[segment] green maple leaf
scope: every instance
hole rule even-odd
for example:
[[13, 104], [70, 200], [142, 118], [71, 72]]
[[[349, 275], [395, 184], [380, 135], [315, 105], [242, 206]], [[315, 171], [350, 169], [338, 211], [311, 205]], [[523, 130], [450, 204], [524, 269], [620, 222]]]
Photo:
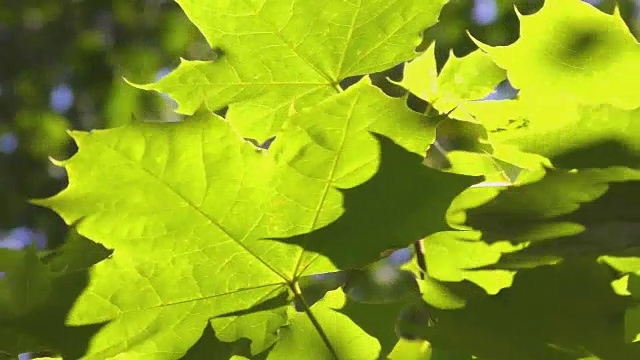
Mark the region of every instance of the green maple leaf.
[[[456, 282], [469, 281], [481, 287], [489, 294], [495, 294], [500, 290], [511, 285], [514, 273], [506, 270], [493, 270], [485, 271], [472, 269], [487, 267], [499, 262], [501, 256], [518, 250], [518, 247], [505, 242], [488, 243], [482, 240], [479, 232], [469, 231], [447, 231], [434, 234], [424, 239], [424, 252], [427, 264], [427, 272], [429, 277], [423, 281], [423, 299], [435, 306], [444, 303], [443, 308], [455, 307], [455, 296], [453, 296], [454, 304], [448, 303], [448, 290], [443, 282], [451, 283]], [[440, 295], [444, 296], [445, 300], [439, 299]]]
[[[272, 148], [265, 152], [240, 138], [226, 121], [205, 111], [181, 123], [143, 123], [110, 130], [71, 133], [80, 151], [63, 163], [69, 174], [70, 186], [58, 195], [38, 203], [51, 207], [85, 236], [115, 251], [111, 257], [93, 267], [91, 282], [68, 315], [67, 323], [74, 326], [107, 323], [94, 337], [87, 352], [87, 358], [156, 356], [169, 359], [181, 357], [199, 338], [209, 322], [220, 342], [230, 343], [249, 338], [252, 355], [273, 347], [273, 359], [294, 347], [300, 332], [307, 334], [312, 324], [317, 333], [313, 345], [331, 341], [331, 347], [315, 349], [321, 353], [351, 353], [343, 345], [352, 338], [375, 340], [365, 336], [346, 318], [318, 308], [318, 319], [309, 318], [313, 311], [291, 315], [291, 293], [299, 297], [298, 277], [375, 262], [381, 250], [411, 244], [415, 237], [388, 238], [375, 236], [317, 239], [328, 245], [366, 249], [374, 238], [373, 251], [355, 251], [348, 260], [302, 249], [298, 243], [290, 245], [261, 239], [305, 233], [340, 221], [343, 216], [341, 189], [364, 186], [386, 160], [377, 140], [381, 136], [394, 141], [392, 149], [424, 170], [421, 186], [426, 188], [420, 206], [428, 209], [427, 231], [438, 231], [444, 225], [445, 212], [451, 198], [478, 179], [443, 173], [422, 167], [420, 156], [433, 139], [434, 130], [428, 117], [408, 110], [403, 100], [390, 98], [365, 80], [346, 91], [292, 117]], [[424, 235], [425, 225], [417, 218], [398, 229], [409, 234]], [[365, 215], [368, 206], [380, 207], [374, 197], [352, 209]], [[278, 341], [287, 325], [294, 340]], [[435, 193], [444, 185], [447, 190], [429, 199], [426, 192]], [[409, 192], [394, 193], [406, 199]], [[348, 326], [349, 332], [337, 331]]]
[[[312, 226], [316, 230], [289, 237], [277, 237], [278, 241], [299, 245], [315, 253], [320, 253], [331, 259], [338, 267], [366, 265], [369, 259], [379, 256], [387, 250], [404, 247], [433, 233], [450, 229], [444, 216], [452, 199], [466, 188], [480, 181], [479, 178], [449, 174], [425, 167], [421, 163], [426, 144], [434, 142], [435, 128], [428, 124], [438, 124], [436, 120], [409, 110], [399, 101], [385, 100], [382, 92], [362, 82], [346, 92], [354, 94], [358, 108], [341, 100], [344, 96], [338, 96], [315, 108], [292, 118], [290, 125], [279, 137], [281, 147], [276, 143], [269, 151], [289, 163], [301, 155], [288, 146], [293, 142], [289, 138], [302, 133], [314, 141], [305, 151], [318, 150], [318, 160], [304, 164], [306, 171], [302, 174], [312, 178], [327, 178], [328, 174], [335, 178], [332, 184], [339, 189], [327, 189], [323, 183], [318, 183], [318, 191], [325, 191], [327, 208], [335, 207], [344, 196], [344, 211], [339, 212], [341, 216], [330, 218], [333, 222], [324, 221], [323, 226]], [[380, 153], [379, 163], [363, 161], [361, 157], [335, 156], [339, 163], [327, 163], [323, 168], [317, 164], [329, 152], [340, 152], [351, 148], [362, 154]], [[334, 142], [307, 130], [327, 126], [335, 133]], [[281, 176], [288, 181], [299, 181], [300, 169], [293, 172], [283, 172]], [[372, 131], [375, 137], [364, 133], [354, 136], [363, 127]], [[282, 197], [283, 206], [292, 202], [293, 196]], [[362, 116], [360, 109], [377, 114], [377, 116]], [[337, 116], [335, 105], [343, 108], [343, 116]], [[321, 126], [317, 122], [318, 116], [327, 114]], [[349, 119], [340, 129], [338, 123], [343, 117]], [[402, 186], [398, 186], [398, 176], [403, 173]], [[403, 119], [401, 128], [393, 118]], [[302, 199], [295, 199], [295, 205], [301, 203]], [[395, 223], [393, 227], [387, 226], [388, 222]], [[297, 208], [297, 214], [305, 209]], [[321, 108], [327, 111], [316, 112]], [[318, 219], [326, 216], [319, 214]], [[308, 265], [300, 264], [303, 269]]]
[[138, 87], [168, 94], [179, 103], [178, 113], [191, 114], [203, 104], [212, 111], [228, 106], [227, 119], [233, 123], [243, 136], [257, 139], [261, 142], [274, 135], [281, 127], [282, 121], [291, 110], [311, 105], [339, 91], [339, 82], [346, 77], [384, 70], [414, 57], [416, 47], [421, 41], [421, 32], [436, 22], [440, 10], [447, 0], [423, 1], [389, 1], [369, 0], [355, 3], [341, 0], [318, 2], [289, 0], [279, 1], [231, 1], [179, 0], [179, 4], [192, 22], [196, 25], [212, 47], [221, 50], [221, 57], [212, 61], [182, 61], [179, 67], [157, 83]]
[[640, 143], [635, 135], [640, 129], [640, 104], [634, 90], [640, 83], [640, 78], [634, 69], [640, 60], [640, 45], [631, 35], [619, 14], [608, 15], [578, 0], [547, 2], [537, 14], [521, 17], [521, 36], [514, 44], [504, 47], [480, 46], [496, 64], [505, 69], [510, 80], [521, 92], [516, 100], [472, 102], [464, 104], [464, 111], [458, 113], [461, 119], [480, 122], [489, 132], [488, 140], [493, 146], [495, 156], [508, 162], [531, 168], [550, 159], [554, 166], [566, 168], [583, 168], [621, 166], [637, 168], [640, 161]]
[[[640, 59], [638, 48], [618, 16], [603, 15], [576, 0], [548, 0], [541, 12], [523, 19], [521, 39], [513, 46], [482, 49], [463, 59], [454, 58], [436, 78], [432, 48], [407, 67], [404, 86], [441, 110], [457, 107], [456, 116], [488, 128], [494, 157], [530, 168], [550, 158], [555, 165], [579, 171], [551, 170], [539, 180], [504, 189], [475, 188], [460, 196], [449, 217], [445, 216], [453, 199], [479, 179], [423, 167], [423, 154], [436, 138], [436, 126], [446, 122], [409, 110], [402, 99], [389, 98], [366, 79], [341, 93], [338, 84], [344, 77], [382, 70], [414, 57], [420, 31], [434, 22], [445, 0], [379, 2], [227, 1], [181, 0], [177, 1], [221, 56], [212, 61], [183, 61], [175, 71], [157, 83], [140, 87], [167, 93], [178, 101], [180, 113], [191, 114], [201, 107], [206, 109], [181, 123], [143, 123], [110, 130], [72, 133], [80, 151], [63, 163], [70, 177], [69, 187], [56, 196], [36, 203], [52, 208], [83, 235], [114, 251], [104, 262], [100, 251], [79, 247], [51, 260], [39, 259], [32, 250], [22, 253], [0, 251], [0, 270], [9, 272], [0, 282], [0, 354], [53, 349], [69, 358], [236, 358], [375, 359], [388, 354], [395, 341], [389, 322], [408, 298], [419, 308], [429, 309], [429, 322], [403, 319], [434, 346], [430, 359], [455, 357], [440, 349], [461, 349], [461, 358], [519, 359], [638, 358], [638, 348], [624, 344], [622, 314], [626, 310], [627, 340], [637, 339], [637, 308], [630, 308], [631, 300], [612, 293], [610, 269], [593, 261], [596, 257], [617, 269], [637, 272], [637, 200], [640, 157], [640, 103], [630, 90], [640, 84], [635, 68]], [[305, 294], [303, 277], [347, 269], [355, 274], [391, 250], [425, 238], [429, 278], [418, 282], [424, 294], [416, 294], [415, 281], [407, 271], [385, 292], [362, 279], [336, 290]], [[522, 93], [518, 100], [476, 103], [505, 76], [490, 60], [502, 67]], [[243, 136], [262, 140], [278, 134], [273, 146], [266, 152], [243, 140]], [[487, 174], [489, 166], [461, 165], [452, 172]], [[511, 289], [513, 270], [543, 265], [557, 265], [520, 271]], [[228, 105], [227, 120], [210, 113]], [[51, 326], [35, 328], [48, 312]], [[364, 304], [355, 302], [357, 290], [366, 292]], [[84, 251], [94, 256], [87, 264], [79, 260]], [[85, 268], [92, 265], [88, 285]], [[637, 294], [631, 281], [627, 291]]]
[[[444, 173], [425, 167], [421, 162], [427, 144], [433, 143], [435, 119], [409, 110], [400, 99], [390, 99], [365, 80], [344, 93], [291, 118], [288, 126], [269, 150], [278, 161], [286, 165], [279, 174], [274, 186], [278, 191], [277, 201], [279, 207], [291, 214], [285, 225], [277, 225], [298, 235], [272, 237], [278, 241], [299, 245], [315, 254], [320, 253], [342, 268], [366, 265], [387, 250], [404, 247], [421, 238], [436, 232], [449, 229], [444, 216], [452, 199], [464, 189], [481, 180], [477, 178]], [[308, 203], [307, 196], [289, 195], [291, 183], [298, 183], [306, 178], [308, 194], [321, 193], [327, 210], [331, 208], [331, 213], [317, 212], [315, 202]], [[301, 231], [290, 228], [289, 223], [306, 224], [299, 216], [311, 217], [315, 223]], [[297, 265], [302, 269], [311, 266], [304, 274], [316, 272], [310, 264], [316, 255], [310, 255]], [[300, 155], [314, 151], [316, 155], [315, 160], [308, 160]], [[315, 179], [331, 179], [331, 187]], [[402, 185], [398, 186], [398, 174], [404, 173]], [[295, 147], [290, 146], [302, 140], [306, 143]], [[397, 225], [391, 227], [383, 225], [390, 221]], [[327, 133], [316, 132], [326, 127]], [[318, 117], [324, 118], [320, 125]]]
[[[367, 263], [359, 260], [382, 255], [386, 250], [405, 247], [416, 241], [434, 233], [451, 229], [447, 223], [445, 214], [452, 200], [464, 189], [480, 181], [478, 178], [440, 172], [422, 165], [420, 156], [411, 153], [396, 145], [387, 138], [380, 136], [381, 158], [379, 169], [371, 179], [360, 186], [344, 190], [344, 214], [334, 222], [311, 232], [277, 240], [292, 244], [297, 244], [315, 253], [324, 254], [340, 267], [344, 268], [348, 264], [363, 266]], [[398, 182], [398, 175], [402, 173], [402, 180]]]
[[[70, 178], [70, 186], [61, 193], [41, 203], [53, 208], [69, 223], [76, 223], [80, 233], [114, 250], [113, 257], [93, 267], [91, 282], [68, 316], [67, 323], [75, 325], [109, 322], [94, 338], [86, 358], [103, 358], [126, 354], [133, 357], [155, 354], [164, 358], [179, 358], [196, 342], [210, 318], [256, 306], [265, 301], [277, 299], [288, 290], [284, 278], [293, 278], [286, 262], [263, 260], [295, 258], [297, 250], [277, 248], [256, 242], [264, 228], [261, 223], [269, 192], [262, 177], [269, 174], [263, 154], [237, 137], [226, 122], [210, 115], [201, 114], [185, 122], [173, 124], [149, 123], [90, 133], [72, 133], [80, 152], [64, 163]], [[214, 319], [214, 329], [219, 340], [230, 342], [244, 336], [252, 340], [252, 352], [257, 353], [274, 343], [276, 330], [286, 322], [286, 314], [278, 307], [243, 316]], [[264, 325], [236, 334], [238, 324], [251, 319]], [[246, 247], [246, 239], [255, 241], [255, 246]]]
[[[331, 352], [324, 346], [310, 318], [304, 314], [298, 313], [290, 315], [290, 325], [282, 330], [280, 341], [274, 347], [268, 359], [282, 359], [301, 358], [313, 360], [320, 360], [336, 358], [343, 359], [377, 359], [380, 351], [380, 346], [377, 340], [365, 332], [347, 316], [327, 306], [322, 301], [312, 307], [317, 321], [321, 322], [327, 337], [335, 347], [335, 352]], [[312, 351], [309, 349], [317, 349]]]
[[482, 99], [490, 94], [500, 82], [506, 79], [506, 72], [497, 66], [487, 54], [479, 50], [473, 52], [461, 58], [456, 57], [452, 51], [449, 58], [440, 72], [438, 74], [435, 53], [435, 42], [423, 53], [419, 57], [405, 65], [403, 79], [399, 84], [420, 98], [430, 103], [433, 107], [441, 112], [448, 112], [458, 107], [451, 115], [455, 116], [459, 111], [464, 111], [464, 105], [468, 102]]
[[548, 0], [537, 14], [526, 16], [520, 16], [520, 37], [514, 44], [507, 46], [491, 47], [478, 42], [479, 47], [486, 52], [498, 65], [506, 70], [509, 79], [515, 88], [535, 93], [540, 93], [583, 104], [609, 104], [628, 110], [640, 107], [640, 101], [635, 91], [640, 85], [640, 74], [637, 70], [637, 65], [640, 61], [640, 46], [629, 30], [618, 12], [613, 15], [609, 15], [584, 2], [577, 0]]
[[[429, 106], [441, 112], [449, 113], [450, 118], [445, 119], [439, 124], [437, 138], [440, 146], [429, 148], [426, 164], [448, 172], [471, 175], [502, 175], [503, 180], [512, 182], [515, 178], [505, 174], [505, 168], [509, 165], [503, 164], [502, 160], [525, 167], [536, 167], [539, 161], [533, 161], [528, 157], [499, 149], [495, 151], [488, 141], [486, 129], [467, 111], [467, 105], [474, 109], [475, 103], [492, 93], [498, 84], [506, 79], [506, 72], [496, 65], [487, 54], [479, 50], [473, 52], [465, 57], [459, 58], [452, 53], [442, 69], [438, 74], [435, 56], [435, 43], [417, 58], [405, 65], [403, 79], [399, 84], [416, 96], [428, 102]], [[444, 156], [446, 160], [437, 160]]]

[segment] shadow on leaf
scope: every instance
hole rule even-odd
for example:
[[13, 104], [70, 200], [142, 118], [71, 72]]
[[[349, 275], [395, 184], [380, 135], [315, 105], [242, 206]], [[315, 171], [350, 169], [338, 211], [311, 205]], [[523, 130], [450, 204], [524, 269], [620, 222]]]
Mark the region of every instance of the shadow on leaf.
[[551, 171], [540, 181], [519, 187], [508, 188], [481, 206], [467, 210], [466, 225], [482, 232], [482, 240], [489, 243], [506, 240], [516, 243], [528, 243], [527, 247], [517, 252], [503, 255], [499, 263], [488, 267], [516, 269], [556, 263], [563, 259], [582, 257], [594, 258], [603, 255], [640, 256], [640, 187], [637, 173], [629, 169], [619, 168], [595, 169], [573, 172], [557, 170]]
[[579, 148], [574, 148], [567, 152], [552, 158], [553, 163], [558, 167], [573, 168], [602, 168], [618, 166], [631, 166], [636, 163], [635, 169], [640, 167], [640, 155], [637, 150], [634, 150], [617, 140], [604, 140], [597, 143], [592, 143]]
[[323, 254], [329, 258], [340, 268], [344, 269], [361, 267], [379, 259], [386, 250], [402, 248], [433, 233], [450, 229], [445, 220], [445, 214], [453, 198], [466, 188], [482, 180], [478, 177], [472, 177], [446, 173], [423, 166], [421, 157], [404, 149], [385, 136], [374, 134], [380, 146], [381, 152], [380, 163], [376, 174], [368, 181], [354, 188], [342, 190], [344, 197], [344, 214], [333, 223], [309, 233], [286, 238], [277, 238], [272, 240], [299, 245], [307, 250]]
[[[106, 323], [78, 326], [65, 326], [67, 316], [77, 299], [89, 283], [89, 267], [109, 256], [110, 252], [99, 245], [80, 237], [72, 237], [62, 248], [39, 258], [33, 249], [13, 252], [10, 257], [21, 259], [14, 262], [13, 269], [6, 269], [7, 274], [0, 282], [0, 292], [3, 296], [3, 307], [0, 311], [0, 353], [8, 353], [15, 356], [25, 352], [41, 352], [59, 354], [65, 358], [78, 359], [84, 355], [92, 338]], [[19, 300], [21, 295], [32, 299], [16, 304], [15, 300]], [[17, 307], [7, 308], [12, 300]], [[0, 262], [4, 257], [5, 253], [0, 253]], [[33, 304], [34, 297], [37, 302]], [[13, 291], [17, 288], [22, 290]]]
[[250, 340], [243, 338], [232, 343], [223, 342], [218, 339], [210, 325], [206, 325], [202, 335], [198, 341], [189, 350], [182, 358], [184, 360], [198, 360], [202, 359], [219, 360], [227, 360], [236, 357], [243, 357], [258, 360], [266, 359], [270, 349], [256, 355], [251, 355], [250, 346]]
[[481, 358], [500, 360], [576, 359], [594, 356], [604, 359], [640, 359], [640, 345], [624, 343], [624, 313], [633, 301], [629, 297], [616, 296], [610, 282], [616, 279], [615, 274], [605, 265], [586, 260], [564, 262], [559, 265], [520, 271], [516, 276], [513, 286], [503, 290], [497, 295], [484, 297], [468, 303], [466, 307], [458, 310], [444, 310], [432, 309], [430, 313], [432, 320], [428, 326], [422, 327], [425, 337], [436, 347], [455, 349], [471, 353]]

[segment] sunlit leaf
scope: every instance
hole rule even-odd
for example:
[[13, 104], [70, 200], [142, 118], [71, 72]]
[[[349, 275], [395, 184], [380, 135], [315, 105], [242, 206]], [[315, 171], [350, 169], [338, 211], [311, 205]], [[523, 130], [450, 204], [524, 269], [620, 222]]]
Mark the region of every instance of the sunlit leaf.
[[420, 43], [422, 31], [436, 22], [440, 10], [447, 0], [424, 1], [410, 0], [352, 2], [340, 0], [317, 2], [288, 0], [282, 1], [248, 1], [240, 3], [235, 1], [180, 0], [178, 2], [192, 22], [198, 27], [212, 47], [219, 50], [220, 57], [212, 61], [183, 61], [176, 70], [155, 84], [141, 87], [167, 93], [178, 102], [180, 113], [191, 114], [203, 103], [209, 110], [217, 110], [229, 105], [227, 117], [239, 130], [242, 135], [262, 141], [275, 134], [282, 127], [282, 120], [289, 112], [302, 109], [334, 94], [339, 90], [339, 82], [347, 77], [384, 70], [416, 56], [415, 47]]
[[640, 73], [636, 71], [640, 58], [640, 45], [631, 33], [617, 11], [614, 15], [605, 14], [585, 2], [577, 0], [546, 0], [541, 10], [530, 16], [520, 16], [520, 37], [514, 44], [503, 47], [493, 47], [479, 43], [479, 45], [498, 65], [506, 70], [509, 79], [515, 88], [532, 92], [541, 93], [584, 104], [610, 104], [625, 109], [632, 109], [640, 106], [640, 100], [633, 89], [640, 87]]

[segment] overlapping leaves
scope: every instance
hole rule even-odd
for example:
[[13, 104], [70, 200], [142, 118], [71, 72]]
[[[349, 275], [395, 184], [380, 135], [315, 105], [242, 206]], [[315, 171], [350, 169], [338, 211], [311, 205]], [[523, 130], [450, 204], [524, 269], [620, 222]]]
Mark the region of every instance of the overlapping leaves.
[[[486, 189], [475, 189], [477, 197], [483, 192], [489, 196], [471, 206], [461, 220], [470, 226], [483, 232], [482, 239], [489, 242], [505, 240], [528, 245], [526, 250], [503, 259], [505, 263], [517, 262], [523, 264], [532, 259], [544, 263], [555, 262], [566, 257], [632, 254], [639, 241], [633, 229], [638, 226], [633, 196], [637, 192], [638, 168], [640, 164], [640, 142], [636, 135], [640, 129], [639, 103], [635, 103], [631, 82], [635, 81], [633, 75], [623, 79], [605, 75], [612, 71], [619, 75], [626, 73], [627, 57], [637, 57], [640, 45], [631, 36], [618, 14], [606, 15], [581, 2], [548, 1], [539, 13], [522, 18], [521, 38], [514, 44], [506, 47], [481, 46], [496, 63], [506, 69], [509, 77], [521, 90], [516, 100], [478, 102], [465, 104], [468, 119], [482, 123], [488, 130], [490, 144], [499, 147], [503, 146], [548, 157], [557, 169], [551, 170], [539, 181], [517, 188], [506, 189], [499, 194], [488, 195]], [[602, 85], [595, 86], [594, 81], [609, 81], [617, 85], [606, 87], [607, 95], [601, 95]], [[595, 56], [602, 48], [617, 49], [612, 57]], [[598, 89], [587, 96], [584, 89]], [[571, 66], [571, 61], [581, 62], [582, 66]], [[526, 67], [523, 61], [525, 54], [529, 54]], [[561, 58], [557, 52], [570, 51]], [[562, 73], [559, 68], [571, 68]], [[551, 48], [557, 56], [550, 55]]]
[[212, 61], [182, 61], [178, 68], [158, 83], [141, 87], [167, 93], [179, 103], [178, 112], [191, 114], [203, 103], [210, 111], [229, 106], [227, 117], [243, 136], [257, 139], [261, 142], [276, 134], [287, 114], [313, 104], [340, 91], [339, 82], [347, 77], [381, 71], [415, 57], [415, 48], [421, 41], [421, 32], [436, 22], [440, 10], [447, 0], [421, 1], [416, 0], [388, 1], [371, 0], [355, 2], [336, 0], [319, 2], [290, 0], [280, 1], [234, 1], [178, 0], [189, 18], [200, 30], [212, 47], [219, 50], [219, 58]]
[[[580, 1], [549, 1], [538, 14], [521, 17], [521, 38], [514, 44], [503, 47], [480, 46], [488, 58], [507, 71], [508, 78], [520, 91], [518, 98], [513, 100], [471, 102], [458, 100], [459, 108], [452, 116], [482, 124], [488, 131], [487, 141], [493, 148], [493, 156], [529, 168], [536, 168], [535, 163], [550, 165], [544, 157], [550, 159], [555, 169], [538, 170], [521, 180], [519, 186], [500, 189], [482, 188], [470, 189], [454, 203], [449, 219], [463, 228], [477, 230], [481, 241], [495, 245], [508, 241], [517, 246], [504, 253], [497, 265], [481, 266], [483, 270], [497, 269], [514, 270], [542, 266], [598, 260], [609, 264], [621, 272], [638, 271], [638, 225], [636, 199], [640, 148], [637, 87], [640, 83], [634, 70], [638, 60], [640, 45], [630, 34], [618, 13], [607, 15]], [[421, 97], [439, 103], [437, 85], [421, 57], [406, 68], [405, 75], [414, 75], [403, 84]], [[618, 316], [615, 333], [620, 337], [623, 326], [627, 327], [627, 339], [635, 339], [637, 332], [637, 310], [632, 310], [627, 316], [625, 325]], [[485, 339], [469, 348], [473, 354], [501, 358], [498, 353], [482, 348], [491, 341]], [[444, 330], [445, 336], [435, 334], [429, 338], [437, 343], [448, 336], [456, 340], [449, 345], [465, 347], [460, 337]], [[531, 347], [531, 358], [553, 358], [551, 353], [541, 353]], [[458, 162], [454, 168], [470, 171], [478, 166]], [[570, 352], [566, 359], [596, 354]], [[487, 321], [499, 313], [483, 309]], [[638, 356], [628, 353], [624, 355], [599, 355], [606, 357], [620, 358]], [[528, 345], [522, 342], [517, 350], [520, 358]], [[470, 310], [465, 310], [469, 319], [474, 317]], [[502, 357], [512, 359], [516, 352]], [[473, 55], [460, 61], [472, 61]], [[603, 311], [608, 305], [601, 303]]]
[[[65, 191], [40, 203], [53, 209], [84, 236], [114, 251], [110, 257], [91, 267], [89, 283], [73, 302], [50, 296], [36, 301], [31, 290], [53, 295], [62, 275], [32, 253], [0, 253], [9, 274], [2, 282], [1, 331], [24, 331], [27, 346], [0, 342], [4, 352], [50, 349], [75, 358], [201, 358], [209, 354], [274, 359], [376, 358], [401, 354], [407, 343], [394, 344], [393, 321], [399, 335], [430, 341], [426, 357], [438, 358], [534, 359], [637, 358], [638, 346], [623, 342], [637, 339], [636, 275], [619, 276], [638, 270], [637, 201], [640, 155], [637, 84], [638, 43], [631, 37], [617, 14], [607, 16], [579, 1], [548, 0], [540, 13], [522, 18], [521, 39], [508, 47], [488, 47], [461, 59], [454, 58], [436, 75], [432, 48], [406, 66], [402, 86], [443, 112], [456, 108], [449, 118], [434, 118], [408, 110], [403, 99], [389, 98], [365, 79], [342, 93], [337, 83], [345, 77], [379, 71], [413, 58], [421, 29], [433, 24], [444, 2], [401, 1], [389, 2], [224, 1], [180, 0], [179, 4], [220, 55], [213, 61], [185, 61], [169, 76], [146, 88], [168, 93], [180, 104], [179, 112], [196, 115], [180, 123], [145, 123], [89, 133], [72, 132], [80, 151], [64, 163], [71, 182]], [[415, 281], [407, 271], [393, 270], [387, 294], [373, 290], [362, 269], [396, 248], [405, 247], [423, 238], [427, 260], [426, 279]], [[422, 166], [422, 158], [439, 129], [470, 140], [481, 166], [469, 162], [475, 157], [459, 157], [448, 173]], [[481, 179], [454, 173], [491, 175], [509, 162], [527, 170], [515, 186], [467, 188]], [[521, 93], [516, 100], [480, 102], [506, 74]], [[26, 320], [39, 319], [45, 310], [55, 313], [58, 337], [23, 326]], [[315, 290], [305, 285], [306, 278], [345, 269], [347, 278]], [[54, 343], [71, 329], [90, 329], [91, 339], [78, 348]], [[261, 140], [278, 135], [268, 151], [256, 148], [242, 137]], [[225, 119], [210, 112], [229, 106]], [[556, 167], [541, 171], [540, 164]]]
[[[391, 99], [365, 81], [349, 90], [291, 118], [271, 149], [265, 153], [237, 135], [228, 122], [205, 111], [181, 123], [147, 123], [89, 133], [73, 132], [80, 151], [63, 163], [69, 174], [70, 186], [61, 193], [40, 203], [54, 209], [81, 234], [115, 251], [111, 257], [93, 267], [91, 282], [68, 315], [67, 324], [76, 326], [108, 322], [94, 337], [88, 352], [90, 359], [121, 355], [172, 358], [181, 356], [194, 344], [210, 320], [217, 338], [227, 343], [248, 337], [254, 355], [274, 345], [270, 358], [283, 358], [299, 338], [315, 327], [319, 353], [332, 352], [342, 356], [353, 351], [342, 346], [357, 337], [376, 344], [344, 316], [318, 305], [313, 310], [319, 324], [288, 309], [291, 293], [296, 294], [298, 276], [364, 265], [377, 259], [386, 249], [405, 246], [436, 231], [448, 228], [444, 221], [446, 206], [455, 195], [478, 180], [425, 168], [418, 153], [423, 153], [435, 133], [427, 117], [409, 110], [400, 99]], [[364, 227], [357, 234], [319, 237], [308, 245], [313, 252], [301, 250], [302, 241], [290, 245], [266, 239], [332, 228], [351, 213], [351, 193], [370, 186], [377, 192], [395, 185], [397, 178], [379, 171], [400, 165], [413, 170], [420, 181], [433, 184], [433, 188], [401, 187], [394, 193], [398, 200], [418, 201], [423, 210], [403, 213], [411, 220], [393, 227], [394, 236]], [[381, 212], [355, 214], [356, 219], [365, 216], [381, 224], [391, 213], [382, 211], [388, 204], [366, 194], [356, 202], [355, 212], [365, 207], [379, 207]], [[348, 258], [332, 249], [345, 247], [353, 252]], [[332, 346], [324, 350], [322, 336], [330, 340]], [[321, 116], [325, 123], [314, 121]]]
[[554, 165], [570, 169], [577, 168], [620, 166], [639, 167], [638, 152], [640, 148], [637, 138], [640, 102], [635, 90], [640, 84], [637, 71], [633, 70], [640, 59], [640, 44], [635, 40], [618, 14], [607, 15], [580, 1], [550, 0], [537, 14], [521, 17], [521, 36], [513, 45], [501, 47], [480, 46], [497, 65], [505, 69], [510, 80], [520, 91], [518, 99], [512, 100], [465, 103], [466, 119], [478, 121], [489, 130], [489, 141], [495, 146], [505, 145], [522, 151], [542, 155], [552, 160]]

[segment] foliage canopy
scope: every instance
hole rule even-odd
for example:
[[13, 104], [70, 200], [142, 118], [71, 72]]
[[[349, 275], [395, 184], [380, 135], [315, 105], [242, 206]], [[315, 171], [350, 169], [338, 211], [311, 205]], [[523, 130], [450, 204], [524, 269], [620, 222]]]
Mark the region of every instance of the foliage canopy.
[[[479, 43], [480, 49], [464, 57], [453, 57], [437, 72], [433, 46], [416, 53], [422, 30], [435, 24], [446, 1], [347, 2], [178, 0], [185, 13], [217, 52], [212, 61], [182, 61], [178, 68], [154, 84], [133, 86], [169, 94], [188, 117], [181, 122], [137, 122], [106, 130], [69, 132], [79, 148], [71, 159], [55, 162], [67, 170], [70, 185], [57, 195], [33, 202], [54, 210], [81, 235], [52, 252], [0, 250], [0, 271], [7, 273], [0, 283], [0, 354], [11, 356], [27, 351], [49, 351], [65, 358], [192, 359], [212, 358], [321, 359], [625, 359], [640, 358], [639, 254], [640, 202], [640, 76], [640, 48], [617, 12], [609, 16], [578, 0], [548, 0], [538, 13], [521, 17], [521, 36], [513, 45], [494, 47]], [[391, 251], [410, 246], [420, 239], [425, 247], [426, 275], [412, 263], [397, 266], [385, 259]], [[371, 80], [370, 74], [404, 63], [404, 77], [392, 85], [405, 89], [405, 96], [392, 97]], [[443, 133], [468, 140], [445, 151], [450, 166], [424, 166]], [[520, 91], [516, 99], [480, 101], [507, 77]], [[425, 112], [408, 105], [409, 94], [429, 104]], [[361, 75], [357, 84], [343, 89], [342, 79]], [[276, 137], [269, 149], [254, 144]]]

